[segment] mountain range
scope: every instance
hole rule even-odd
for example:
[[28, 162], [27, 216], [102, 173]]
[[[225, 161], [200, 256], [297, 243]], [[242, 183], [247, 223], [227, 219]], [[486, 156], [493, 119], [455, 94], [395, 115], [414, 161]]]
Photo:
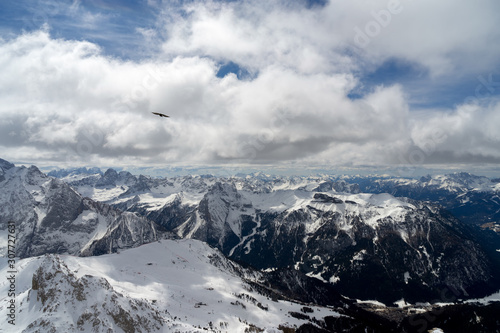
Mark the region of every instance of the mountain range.
[[[48, 253], [65, 253], [75, 255], [92, 255], [115, 252], [119, 249], [134, 247], [170, 236], [163, 229], [150, 220], [131, 212], [124, 212], [81, 195], [66, 183], [56, 178], [47, 176], [34, 166], [28, 167], [16, 167], [3, 161], [0, 188], [0, 230], [5, 230], [9, 221], [16, 221], [17, 231], [16, 255], [22, 258], [36, 256]], [[6, 255], [6, 240], [0, 246], [0, 254]]]
[[492, 179], [482, 176], [478, 176], [463, 172], [444, 175], [427, 176], [416, 179], [381, 177], [349, 177], [345, 180], [357, 183], [362, 191], [373, 193], [389, 193], [398, 197], [409, 197], [417, 200], [433, 202], [439, 204], [465, 223], [473, 225], [482, 225], [487, 229], [500, 231], [500, 191], [500, 179]]
[[[0, 229], [5, 230], [9, 221], [15, 221], [17, 229], [17, 256], [21, 258], [18, 281], [25, 281], [19, 296], [20, 310], [29, 315], [24, 327], [30, 332], [44, 322], [48, 331], [62, 327], [66, 330], [90, 330], [89, 321], [95, 331], [153, 332], [160, 331], [196, 332], [200, 330], [238, 332], [285, 332], [289, 329], [299, 332], [367, 331], [378, 332], [414, 332], [430, 328], [439, 321], [441, 328], [463, 325], [462, 320], [483, 314], [484, 319], [468, 324], [477, 331], [489, 331], [496, 323], [489, 315], [499, 304], [489, 301], [484, 304], [457, 302], [486, 296], [500, 290], [499, 235], [495, 232], [499, 181], [463, 173], [422, 178], [418, 180], [371, 176], [343, 177], [334, 176], [286, 177], [257, 174], [240, 177], [189, 176], [154, 178], [111, 169], [103, 172], [96, 168], [58, 171], [46, 175], [34, 166], [22, 168], [0, 159]], [[217, 284], [199, 293], [194, 293], [207, 281], [209, 270]], [[232, 293], [222, 292], [223, 280], [231, 281]], [[172, 304], [188, 307], [189, 311], [173, 310]], [[213, 304], [213, 295], [223, 295], [221, 303]], [[215, 319], [214, 313], [223, 314], [231, 320]], [[169, 287], [177, 290], [168, 297], [164, 293]], [[447, 303], [447, 307], [438, 311], [435, 304]], [[96, 305], [103, 300], [106, 305], [102, 310]], [[459, 316], [459, 308], [470, 317]], [[6, 255], [5, 240], [0, 249]], [[63, 287], [54, 289], [52, 281]], [[277, 305], [282, 304], [291, 304], [285, 309]], [[176, 279], [167, 279], [171, 272]]]
[[[394, 196], [387, 193], [361, 193], [362, 185], [328, 177], [270, 177], [263, 175], [227, 178], [209, 176], [164, 178], [135, 177], [125, 172], [118, 173], [111, 169], [100, 175], [94, 175], [68, 182], [78, 191], [125, 211], [134, 212], [151, 220], [180, 237], [199, 239], [217, 248], [230, 258], [261, 269], [289, 268], [335, 285], [347, 296], [358, 298], [370, 298], [390, 303], [403, 299], [415, 302], [437, 297], [444, 287], [457, 289], [463, 297], [474, 297], [498, 290], [498, 253], [495, 248], [483, 244], [486, 238], [471, 225], [456, 218], [439, 203]], [[487, 188], [492, 198], [498, 192], [494, 184]]]

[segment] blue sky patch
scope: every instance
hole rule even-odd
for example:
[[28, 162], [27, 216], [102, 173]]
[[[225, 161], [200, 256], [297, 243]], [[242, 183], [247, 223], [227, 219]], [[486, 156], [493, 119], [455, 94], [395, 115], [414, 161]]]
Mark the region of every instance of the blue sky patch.
[[216, 74], [217, 77], [222, 78], [231, 73], [235, 74], [239, 80], [243, 80], [246, 79], [251, 78], [251, 75], [248, 70], [231, 61], [228, 62], [223, 64], [222, 64]]

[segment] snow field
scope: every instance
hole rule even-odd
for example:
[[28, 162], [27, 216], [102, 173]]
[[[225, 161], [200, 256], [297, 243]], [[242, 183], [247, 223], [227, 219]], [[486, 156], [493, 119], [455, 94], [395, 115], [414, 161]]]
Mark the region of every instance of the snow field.
[[[129, 299], [143, 300], [159, 311], [165, 322], [163, 332], [197, 332], [199, 327], [212, 327], [223, 332], [242, 332], [251, 324], [271, 332], [280, 325], [297, 327], [306, 322], [290, 316], [289, 312], [299, 312], [304, 305], [286, 301], [273, 301], [265, 296], [259, 294], [232, 269], [230, 264], [224, 262], [218, 265], [211, 263], [226, 259], [206, 244], [195, 240], [164, 240], [114, 254], [84, 258], [65, 255], [58, 256], [77, 277], [81, 279], [87, 275], [106, 279], [115, 291]], [[16, 298], [21, 311], [17, 315], [16, 330], [21, 331], [40, 316], [33, 298], [28, 301], [27, 296], [32, 284], [32, 276], [42, 262], [43, 257], [20, 260], [17, 265]], [[71, 317], [69, 306], [62, 304], [55, 320], [59, 322], [75, 322], [78, 318]], [[320, 320], [326, 316], [340, 315], [332, 309], [313, 306], [314, 313], [307, 314]], [[95, 302], [104, 301], [109, 291], [95, 290], [90, 295]], [[5, 299], [0, 299], [0, 316], [6, 316]], [[3, 283], [0, 287], [1, 296], [7, 295], [7, 285]], [[3, 267], [0, 274], [6, 275], [7, 267]], [[258, 279], [258, 274], [253, 279]]]

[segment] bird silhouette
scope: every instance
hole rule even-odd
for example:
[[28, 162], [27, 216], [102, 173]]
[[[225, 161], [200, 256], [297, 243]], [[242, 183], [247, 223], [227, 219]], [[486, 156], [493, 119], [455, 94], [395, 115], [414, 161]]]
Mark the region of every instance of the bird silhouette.
[[168, 117], [170, 116], [161, 113], [155, 112], [151, 112], [155, 115], [157, 115], [161, 117]]

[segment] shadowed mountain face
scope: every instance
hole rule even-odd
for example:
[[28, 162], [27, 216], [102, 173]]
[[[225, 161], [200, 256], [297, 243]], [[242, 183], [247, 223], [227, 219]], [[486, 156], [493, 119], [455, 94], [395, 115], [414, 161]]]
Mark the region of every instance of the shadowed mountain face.
[[[167, 236], [159, 226], [143, 217], [130, 212], [122, 212], [108, 205], [96, 202], [91, 199], [83, 197], [64, 182], [58, 179], [47, 176], [33, 166], [29, 168], [21, 167], [10, 167], [3, 175], [3, 179], [0, 183], [0, 228], [5, 229], [9, 221], [15, 221], [17, 233], [16, 255], [22, 258], [49, 253], [64, 253], [80, 255], [91, 255], [115, 252], [119, 249], [132, 247], [157, 240]], [[6, 247], [1, 247], [2, 254], [6, 252]]]
[[[454, 290], [464, 298], [483, 295], [498, 288], [498, 263], [495, 259], [495, 249], [484, 247], [482, 236], [441, 208], [430, 203], [380, 194], [359, 193], [367, 184], [352, 184], [347, 181], [324, 178], [278, 177], [270, 178], [260, 175], [245, 178], [189, 177], [155, 179], [144, 177], [127, 177], [123, 174], [114, 178], [115, 186], [107, 188], [117, 194], [111, 196], [98, 192], [119, 209], [137, 212], [182, 237], [202, 240], [219, 249], [229, 257], [262, 269], [283, 268], [296, 270], [334, 286], [347, 296], [363, 299], [375, 299], [389, 303], [402, 299], [409, 301], [422, 301], [438, 298], [444, 287]], [[446, 181], [452, 187], [486, 184], [486, 179], [473, 179]], [[84, 179], [72, 184], [78, 188], [89, 189]], [[92, 180], [99, 185], [104, 177]]]
[[464, 297], [495, 291], [495, 267], [471, 234], [468, 228], [450, 215], [436, 207], [411, 200], [398, 200], [388, 195], [354, 195], [317, 193], [304, 191], [292, 192], [298, 198], [290, 208], [279, 210], [263, 210], [256, 207], [233, 187], [216, 183], [206, 194], [195, 211], [186, 216], [186, 221], [174, 229], [182, 236], [200, 239], [220, 249], [230, 257], [250, 264], [261, 269], [291, 267], [301, 272], [333, 284], [347, 296], [364, 299], [375, 299], [391, 303], [403, 298], [410, 301], [421, 301], [438, 296], [443, 287], [457, 290]]

